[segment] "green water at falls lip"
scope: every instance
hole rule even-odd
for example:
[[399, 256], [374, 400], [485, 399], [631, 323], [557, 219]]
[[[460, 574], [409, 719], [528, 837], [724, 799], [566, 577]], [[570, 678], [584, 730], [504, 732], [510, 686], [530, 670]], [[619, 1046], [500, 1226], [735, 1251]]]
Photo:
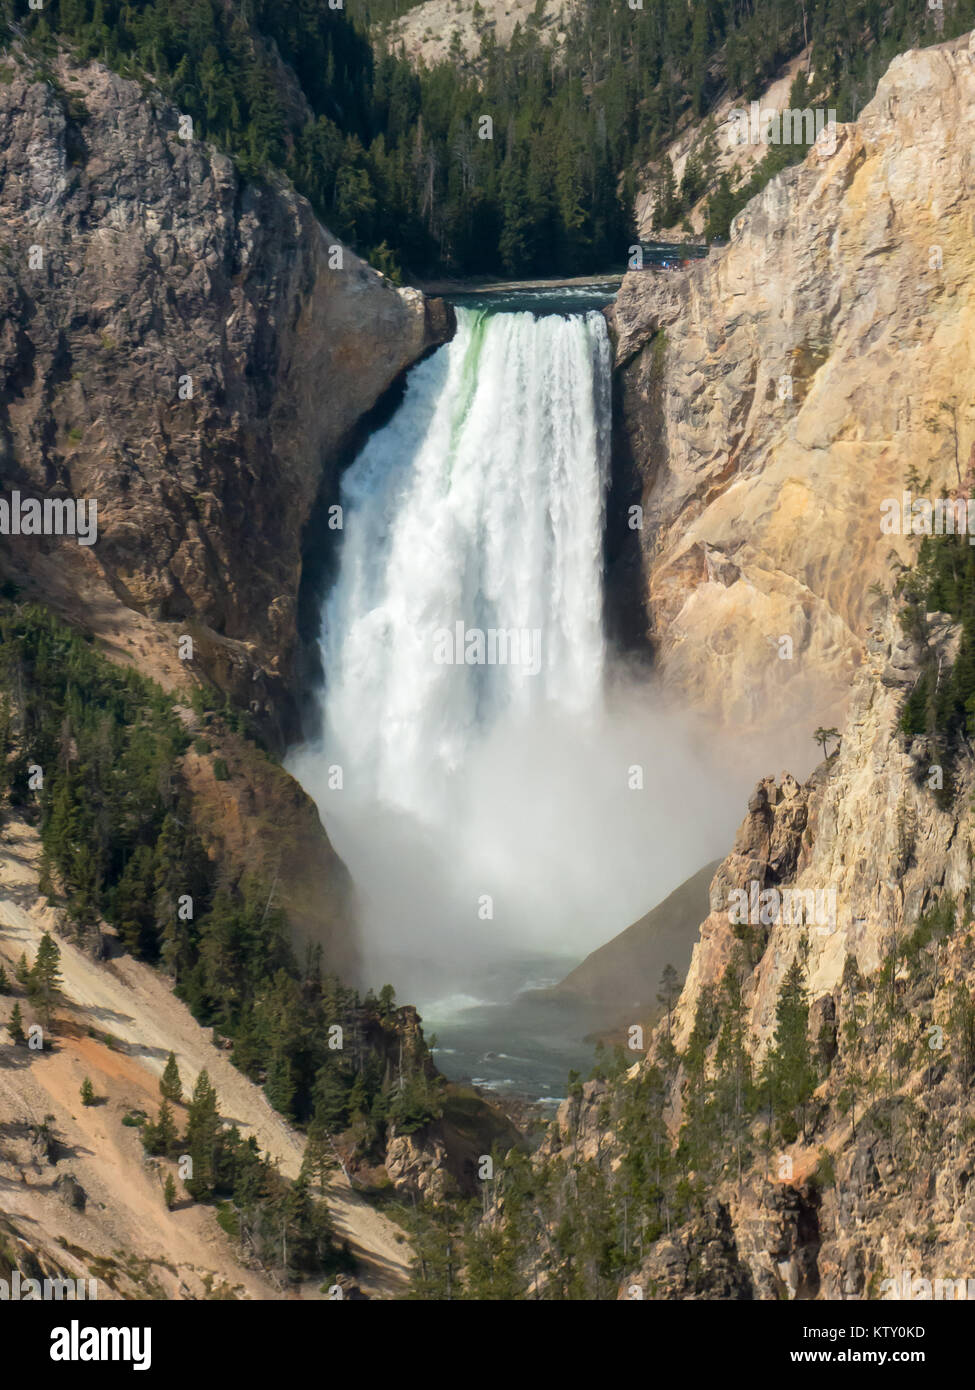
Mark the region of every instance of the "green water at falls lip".
[[470, 340], [464, 359], [462, 386], [453, 415], [450, 442], [450, 458], [454, 458], [463, 427], [474, 399], [477, 385], [477, 369], [484, 340], [487, 315], [484, 311], [458, 310], [458, 323], [470, 321]]
[[614, 302], [619, 285], [610, 288], [596, 285], [567, 287], [513, 288], [500, 291], [484, 292], [472, 291], [444, 296], [459, 309], [482, 310], [490, 313], [527, 311], [537, 316], [548, 315], [579, 315], [592, 311], [600, 311]]

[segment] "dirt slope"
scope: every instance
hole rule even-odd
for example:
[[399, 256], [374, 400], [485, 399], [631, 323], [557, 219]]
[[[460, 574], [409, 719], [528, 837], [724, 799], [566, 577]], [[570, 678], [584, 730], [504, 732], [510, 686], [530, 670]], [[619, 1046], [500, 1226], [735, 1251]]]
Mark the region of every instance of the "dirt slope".
[[[121, 1126], [121, 1116], [135, 1105], [154, 1114], [158, 1101], [158, 1080], [170, 1049], [176, 1053], [185, 1094], [205, 1067], [218, 1093], [221, 1114], [278, 1161], [282, 1173], [293, 1178], [299, 1171], [304, 1140], [271, 1107], [261, 1089], [246, 1079], [168, 989], [165, 979], [147, 966], [125, 957], [97, 963], [66, 941], [59, 939], [65, 1005], [55, 1051], [40, 1053], [10, 1047], [5, 1028], [0, 1036], [0, 1189], [4, 1211], [23, 1218], [53, 1244], [60, 1235], [95, 1255], [121, 1248], [143, 1259], [166, 1261], [172, 1270], [154, 1267], [164, 1296], [194, 1295], [209, 1271], [217, 1282], [241, 1286], [241, 1297], [282, 1296], [266, 1279], [237, 1265], [231, 1242], [220, 1230], [210, 1209], [189, 1204], [167, 1214], [160, 1191], [162, 1178], [144, 1159], [137, 1129]], [[38, 840], [32, 828], [18, 823], [5, 825], [0, 850], [0, 956], [10, 977], [22, 951], [31, 963], [44, 930], [54, 927], [54, 913], [37, 894]], [[404, 1290], [410, 1249], [400, 1229], [358, 1196], [340, 1172], [333, 1180], [328, 1198], [338, 1232], [361, 1262], [357, 1281], [371, 1297], [390, 1297]], [[51, 1113], [68, 1155], [45, 1172], [29, 1171], [23, 1121], [39, 1122]], [[48, 1179], [71, 1171], [90, 1198], [85, 1215], [68, 1210]], [[105, 1103], [89, 1108], [80, 1106], [79, 1089], [86, 1074]], [[7, 1022], [15, 1000], [0, 996], [0, 1027]], [[26, 1022], [33, 1017], [21, 999]]]

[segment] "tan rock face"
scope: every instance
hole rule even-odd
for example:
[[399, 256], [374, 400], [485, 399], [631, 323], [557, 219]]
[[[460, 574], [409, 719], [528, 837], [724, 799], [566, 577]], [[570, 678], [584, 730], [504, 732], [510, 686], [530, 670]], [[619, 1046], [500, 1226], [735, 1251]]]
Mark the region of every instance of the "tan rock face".
[[391, 1182], [398, 1192], [413, 1193], [429, 1200], [442, 1201], [452, 1187], [447, 1167], [447, 1152], [442, 1139], [436, 1134], [407, 1135], [394, 1133], [388, 1140], [384, 1164]]
[[248, 740], [214, 724], [206, 728], [206, 740], [227, 767], [226, 781], [215, 778], [214, 758], [191, 747], [182, 759], [181, 770], [193, 818], [209, 854], [237, 878], [251, 874], [267, 884], [270, 900], [286, 911], [296, 957], [302, 960], [309, 947], [321, 947], [325, 967], [345, 980], [358, 979], [361, 966], [355, 923], [355, 905], [350, 876], [326, 836], [314, 803], [281, 766], [266, 758]]
[[[750, 1030], [760, 1055], [775, 1027], [775, 1007], [782, 981], [805, 932], [809, 942], [807, 987], [814, 1001], [838, 989], [847, 955], [854, 955], [864, 976], [877, 970], [889, 951], [892, 932], [902, 935], [943, 892], [957, 902], [968, 891], [973, 844], [968, 802], [973, 773], [961, 769], [954, 804], [941, 809], [929, 785], [925, 739], [905, 740], [896, 727], [905, 691], [891, 680], [891, 666], [882, 659], [898, 652], [900, 638], [894, 622], [880, 620], [871, 632], [872, 666], [857, 679], [840, 748], [802, 787], [790, 776], [763, 779], [756, 789], [732, 851], [715, 874], [711, 887], [711, 913], [703, 924], [675, 1017], [673, 1038], [679, 1049], [687, 1044], [702, 986], [719, 982], [738, 939], [732, 918], [742, 900], [732, 896], [737, 889], [749, 895], [747, 924], [761, 931], [765, 951], [746, 987]], [[946, 646], [952, 642], [952, 633], [931, 625]], [[753, 892], [758, 892], [758, 922], [751, 922]], [[914, 680], [918, 668], [903, 667], [905, 682]], [[780, 921], [775, 920], [776, 899], [759, 895], [777, 891]]]
[[[913, 542], [880, 533], [881, 501], [901, 494], [910, 466], [933, 481], [925, 495], [942, 498], [956, 482], [955, 448], [963, 471], [975, 436], [975, 308], [969, 286], [975, 265], [975, 55], [963, 42], [896, 57], [857, 124], [840, 128], [835, 154], [813, 151], [803, 164], [780, 175], [736, 220], [730, 245], [686, 273], [630, 272], [609, 317], [615, 340], [621, 404], [618, 447], [629, 455], [632, 501], [644, 507], [640, 562], [649, 623], [663, 678], [683, 697], [741, 732], [805, 718], [834, 723], [841, 715], [852, 675], [864, 659], [873, 582], [887, 580], [890, 547], [908, 554]], [[609, 547], [625, 551], [624, 512]], [[941, 403], [956, 405], [957, 431]]]
[[96, 64], [78, 68], [61, 61], [58, 91], [20, 64], [0, 90], [0, 218], [4, 226], [0, 276], [0, 379], [5, 404], [0, 444], [2, 489], [98, 500], [98, 541], [90, 550], [66, 538], [21, 538], [4, 546], [9, 572], [109, 640], [125, 632], [134, 609], [153, 621], [119, 651], [172, 685], [187, 674], [175, 659], [176, 637], [186, 631], [197, 637], [197, 671], [231, 692], [281, 736], [292, 721], [287, 689], [296, 647], [296, 612], [304, 529], [317, 496], [328, 500], [336, 456], [354, 424], [405, 368], [452, 332], [452, 316], [411, 290], [398, 290], [335, 241], [283, 179], [270, 186], [242, 185], [229, 159], [202, 143], [179, 138], [176, 110]]

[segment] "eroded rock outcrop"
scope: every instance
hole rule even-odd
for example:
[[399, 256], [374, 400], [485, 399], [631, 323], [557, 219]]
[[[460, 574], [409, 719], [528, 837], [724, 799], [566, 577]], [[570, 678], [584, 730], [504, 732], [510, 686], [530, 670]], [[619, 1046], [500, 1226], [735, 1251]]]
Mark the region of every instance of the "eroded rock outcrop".
[[344, 247], [336, 264], [338, 244], [284, 179], [243, 184], [230, 159], [199, 141], [180, 139], [177, 112], [152, 91], [94, 64], [79, 66], [61, 56], [52, 82], [23, 61], [7, 66], [0, 90], [0, 218], [4, 227], [0, 274], [0, 474], [4, 491], [98, 500], [98, 541], [89, 548], [62, 537], [5, 540], [4, 566], [13, 577], [171, 687], [187, 683], [189, 669], [177, 657], [176, 638], [185, 632], [196, 639], [194, 671], [250, 710], [279, 741], [293, 730], [292, 676], [304, 530], [317, 496], [328, 495], [336, 456], [352, 427], [406, 367], [452, 333], [452, 313], [412, 290], [398, 290]]
[[[739, 915], [763, 936], [764, 950], [746, 992], [750, 1029], [761, 1052], [774, 1025], [776, 998], [802, 933], [809, 937], [808, 982], [813, 1001], [838, 989], [848, 954], [866, 975], [876, 970], [888, 951], [891, 932], [913, 922], [943, 893], [958, 902], [968, 889], [975, 834], [964, 809], [972, 768], [962, 766], [953, 804], [942, 805], [931, 788], [925, 739], [908, 740], [897, 728], [905, 687], [884, 681], [892, 656], [904, 653], [897, 620], [875, 611], [875, 624], [869, 629], [870, 663], [856, 680], [841, 745], [804, 785], [788, 774], [759, 782], [730, 855], [723, 861], [710, 885], [711, 912], [703, 924], [673, 1024], [677, 1046], [686, 1044], [703, 984], [719, 980], [741, 934], [732, 918]], [[932, 627], [935, 650], [954, 651], [958, 634], [936, 623]], [[906, 682], [916, 681], [920, 668], [917, 659], [903, 671]], [[796, 916], [797, 921], [762, 922], [763, 907], [767, 918]]]
[[823, 722], [840, 719], [853, 673], [866, 658], [872, 583], [886, 580], [890, 547], [906, 555], [910, 541], [880, 533], [881, 500], [900, 496], [912, 464], [936, 498], [959, 486], [975, 430], [969, 403], [975, 386], [975, 240], [975, 57], [967, 39], [895, 58], [857, 124], [839, 127], [835, 153], [814, 149], [804, 163], [776, 177], [735, 220], [730, 245], [685, 273], [630, 272], [610, 314], [618, 374], [617, 486], [645, 511], [638, 545], [625, 533], [629, 514], [620, 504], [609, 540], [615, 571], [628, 570], [624, 592], [642, 589], [660, 672], [683, 699], [720, 716], [740, 733], [786, 723], [807, 710]]

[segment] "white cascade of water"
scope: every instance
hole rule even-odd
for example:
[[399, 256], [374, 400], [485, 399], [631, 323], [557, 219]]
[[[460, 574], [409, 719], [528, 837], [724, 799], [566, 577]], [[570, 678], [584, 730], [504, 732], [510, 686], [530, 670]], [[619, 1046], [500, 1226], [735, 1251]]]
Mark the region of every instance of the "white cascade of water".
[[[675, 845], [680, 816], [658, 799], [634, 797], [626, 768], [643, 759], [654, 781], [689, 765], [678, 739], [649, 726], [646, 706], [607, 709], [602, 608], [603, 526], [611, 425], [611, 353], [603, 315], [595, 312], [565, 316], [459, 310], [456, 338], [411, 371], [399, 410], [369, 441], [342, 480], [343, 527], [339, 568], [323, 612], [324, 732], [321, 744], [296, 751], [289, 765], [318, 803], [330, 837], [352, 872], [359, 896], [368, 960], [392, 976], [394, 958], [469, 962], [526, 946], [569, 953], [604, 942], [655, 901], [654, 880], [666, 891], [703, 862], [690, 820], [683, 849]], [[472, 634], [483, 633], [488, 657], [491, 631], [524, 634], [517, 665], [464, 660]]]
[[[412, 373], [402, 406], [390, 423], [373, 437], [342, 481], [344, 535], [340, 572], [324, 611], [323, 658], [327, 675], [326, 744], [348, 772], [347, 789], [434, 822], [440, 819], [450, 774], [461, 774], [472, 747], [506, 716], [526, 716], [543, 703], [583, 711], [600, 700], [604, 658], [601, 618], [602, 519], [609, 426], [609, 347], [602, 315], [534, 318], [530, 313], [497, 314], [460, 310], [454, 341]], [[436, 634], [447, 632], [453, 642], [458, 622], [468, 629], [537, 633], [539, 652], [519, 650], [521, 665], [449, 664], [437, 660]]]

